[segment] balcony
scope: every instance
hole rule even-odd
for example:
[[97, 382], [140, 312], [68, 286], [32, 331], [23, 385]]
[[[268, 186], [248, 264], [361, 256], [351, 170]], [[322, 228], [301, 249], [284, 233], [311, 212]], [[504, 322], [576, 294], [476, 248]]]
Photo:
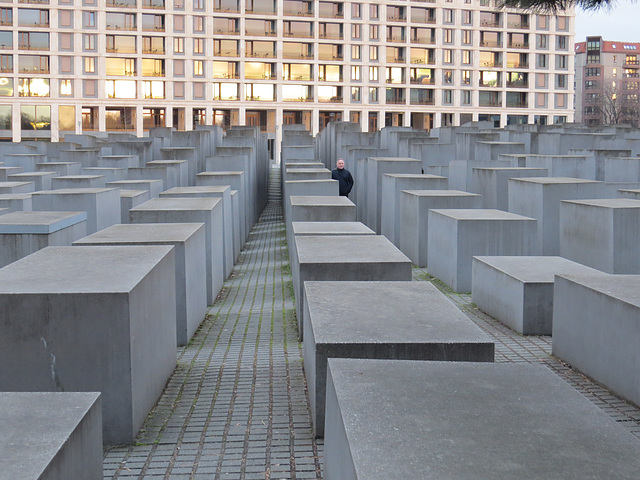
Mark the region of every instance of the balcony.
[[395, 56], [391, 57], [387, 57], [387, 61], [391, 63], [405, 63], [406, 61], [406, 57], [402, 56]]
[[508, 21], [507, 24], [507, 28], [516, 29], [529, 29], [530, 27], [528, 22], [522, 21]]
[[[318, 54], [318, 58], [319, 60], [338, 61], [343, 61], [344, 57], [340, 54], [325, 54], [320, 53]], [[313, 58], [311, 57], [302, 57], [305, 58]]]
[[322, 98], [322, 97], [318, 99], [318, 102], [323, 103], [343, 103], [343, 97], [339, 96], [332, 96], [334, 97], [326, 98]]
[[480, 24], [482, 27], [499, 28], [501, 27], [501, 22], [498, 20], [482, 20], [481, 19]]
[[239, 29], [216, 29], [214, 32], [215, 35], [239, 35]]
[[481, 79], [479, 82], [479, 87], [497, 88], [501, 87], [501, 81], [497, 80], [499, 81], [494, 80], [484, 81], [484, 83]]
[[527, 42], [509, 42], [507, 46], [509, 47], [507, 48], [524, 49], [528, 49], [529, 47], [529, 43]]
[[528, 81], [526, 80], [518, 80], [514, 81], [507, 81], [506, 83], [506, 87], [509, 88], [528, 88]]
[[482, 63], [481, 61], [481, 66], [486, 67], [495, 68], [502, 67], [502, 62], [500, 61], [483, 61]]
[[410, 81], [411, 84], [430, 85], [435, 85], [435, 79], [433, 78], [411, 78]]
[[488, 41], [481, 41], [480, 44], [481, 47], [496, 48], [501, 48], [502, 46], [502, 42], [496, 41], [490, 40], [492, 41], [486, 40]]
[[507, 62], [507, 68], [512, 68], [525, 69], [529, 68], [529, 63], [527, 62]]
[[319, 33], [319, 39], [320, 39], [343, 40], [343, 36], [342, 33], [336, 32], [335, 33], [331, 32], [327, 32], [325, 33]]
[[[254, 6], [253, 10], [249, 8], [245, 9], [245, 13], [247, 14], [264, 15], [276, 15], [277, 13], [278, 12], [272, 9], [261, 9], [258, 7]], [[239, 11], [235, 10], [224, 10], [230, 13], [239, 13]], [[224, 11], [222, 10], [213, 10], [216, 11]]]
[[389, 42], [404, 43], [405, 41], [405, 37], [402, 35], [388, 35], [385, 39]]
[[300, 97], [296, 98], [283, 98], [283, 101], [288, 102], [313, 102], [313, 97]]
[[106, 6], [110, 8], [136, 8], [137, 6], [137, 0], [107, 0], [106, 2]]
[[283, 13], [283, 15], [288, 16], [299, 16], [312, 17], [313, 15], [313, 11], [307, 9], [293, 8], [284, 8]]
[[507, 101], [506, 107], [509, 108], [528, 108], [528, 102], [524, 101]]
[[142, 7], [146, 9], [164, 9], [165, 7], [165, 1], [163, 0], [143, 0], [142, 3]]

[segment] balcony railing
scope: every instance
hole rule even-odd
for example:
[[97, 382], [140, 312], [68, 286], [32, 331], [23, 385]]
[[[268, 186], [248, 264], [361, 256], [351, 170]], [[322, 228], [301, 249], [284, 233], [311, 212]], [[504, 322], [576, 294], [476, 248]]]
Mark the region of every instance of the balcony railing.
[[411, 84], [429, 85], [433, 85], [435, 84], [435, 80], [434, 78], [422, 79], [415, 78], [411, 78], [410, 81]]
[[511, 108], [527, 108], [528, 106], [528, 102], [520, 101], [515, 102], [513, 101], [507, 101], [506, 106], [506, 107]]
[[239, 29], [216, 29], [214, 33], [217, 35], [239, 35]]
[[299, 97], [297, 98], [283, 98], [283, 101], [290, 102], [311, 102], [313, 101], [313, 97]]
[[502, 42], [494, 41], [481, 41], [480, 44], [481, 47], [496, 48], [501, 48], [502, 46]]
[[480, 87], [487, 87], [494, 88], [501, 87], [501, 82], [499, 81], [488, 81], [486, 82], [480, 81], [479, 84]]
[[325, 39], [342, 40], [344, 36], [340, 33], [332, 33], [326, 32], [328, 33], [319, 33], [319, 38], [321, 39]]
[[523, 69], [528, 68], [529, 64], [528, 62], [507, 62], [507, 68], [521, 68]]
[[500, 61], [483, 61], [485, 62], [481, 62], [481, 66], [486, 67], [502, 67], [502, 62]]
[[479, 104], [479, 106], [484, 107], [502, 107], [501, 102], [497, 101], [480, 101]]
[[406, 61], [406, 57], [402, 56], [393, 56], [395, 57], [387, 58], [388, 63], [389, 62], [394, 63], [405, 63]]
[[319, 60], [339, 61], [342, 61], [344, 57], [342, 55], [326, 54], [319, 54], [318, 56]]
[[481, 20], [480, 25], [483, 27], [492, 27], [497, 28], [501, 27], [501, 22], [498, 20]]
[[339, 75], [337, 79], [328, 79], [320, 75], [318, 81], [323, 82], [342, 82], [343, 80], [343, 76], [341, 75]]
[[508, 23], [507, 21], [507, 28], [520, 29], [529, 29], [529, 24], [530, 23], [526, 22], [509, 21]]
[[[253, 8], [253, 10], [247, 8], [245, 11], [246, 14], [267, 15], [276, 15], [278, 11], [270, 10], [266, 10], [268, 9], [263, 10], [259, 8]], [[225, 11], [229, 11], [229, 13], [239, 13], [239, 11], [237, 10], [225, 10]], [[222, 11], [224, 10], [213, 10], [216, 11]]]
[[343, 97], [335, 96], [334, 97], [326, 98], [320, 98], [319, 97], [318, 102], [325, 103], [343, 103]]
[[313, 38], [313, 34], [310, 32], [284, 32], [283, 35], [285, 37], [308, 38]]
[[508, 44], [508, 48], [528, 49], [529, 47], [529, 43], [527, 42], [509, 42]]
[[286, 16], [313, 16], [313, 12], [308, 10], [296, 9], [288, 8], [290, 9], [284, 9], [283, 14]]
[[405, 37], [402, 35], [389, 35], [386, 37], [387, 41], [391, 42], [404, 43], [405, 41]]
[[[291, 53], [283, 52], [283, 58], [286, 59], [313, 59], [313, 54], [311, 53]], [[321, 56], [320, 59], [324, 59]]]
[[515, 88], [513, 87], [522, 88], [527, 88], [528, 86], [528, 81], [524, 80], [519, 80], [515, 81], [507, 81], [505, 85], [509, 88]]
[[420, 99], [416, 100], [411, 100], [410, 103], [412, 105], [435, 105], [435, 99], [429, 99], [423, 100]]

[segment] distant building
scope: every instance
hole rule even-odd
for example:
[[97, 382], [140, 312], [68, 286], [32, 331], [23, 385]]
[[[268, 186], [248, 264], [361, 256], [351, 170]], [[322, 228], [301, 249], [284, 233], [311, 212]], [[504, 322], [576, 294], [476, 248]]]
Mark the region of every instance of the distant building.
[[575, 115], [576, 122], [591, 125], [631, 123], [637, 127], [638, 123], [640, 89], [640, 43], [629, 43], [603, 40], [602, 37], [587, 37], [586, 42], [575, 43], [576, 84]]
[[472, 120], [491, 120], [496, 124], [573, 122], [573, 57], [574, 13], [572, 9], [557, 15], [538, 14], [514, 9], [497, 9], [493, 0], [12, 0], [5, 0], [0, 9], [0, 82], [0, 139], [57, 139], [66, 132], [121, 131], [142, 135], [153, 126], [168, 126], [188, 130], [198, 125], [257, 125], [273, 139], [279, 138], [278, 125], [302, 122], [314, 134], [332, 120], [358, 122], [364, 131], [394, 125], [423, 129], [462, 124]]

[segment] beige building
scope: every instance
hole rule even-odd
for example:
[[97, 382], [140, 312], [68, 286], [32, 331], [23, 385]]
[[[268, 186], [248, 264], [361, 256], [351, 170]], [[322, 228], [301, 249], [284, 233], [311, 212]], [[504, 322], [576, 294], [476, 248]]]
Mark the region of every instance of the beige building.
[[629, 123], [638, 126], [640, 115], [640, 43], [606, 41], [599, 37], [587, 37], [585, 42], [575, 43], [576, 61], [576, 97], [575, 101], [576, 115], [576, 122], [592, 125]]
[[258, 125], [277, 139], [282, 123], [304, 123], [315, 134], [331, 120], [358, 122], [365, 132], [393, 124], [425, 129], [475, 120], [493, 120], [496, 124], [573, 122], [573, 44], [574, 16], [572, 11], [555, 16], [496, 9], [491, 0], [365, 0], [361, 1], [289, 0], [27, 0], [0, 2], [0, 94], [0, 137], [16, 140], [38, 137], [56, 140], [66, 132], [121, 131], [143, 135], [148, 128], [161, 125], [188, 130], [199, 124]]

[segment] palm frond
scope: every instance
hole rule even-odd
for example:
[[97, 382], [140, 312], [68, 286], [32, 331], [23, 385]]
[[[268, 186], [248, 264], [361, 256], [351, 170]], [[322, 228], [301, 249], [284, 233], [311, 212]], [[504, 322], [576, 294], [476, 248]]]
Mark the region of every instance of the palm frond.
[[586, 11], [596, 11], [602, 9], [608, 10], [615, 6], [617, 0], [498, 0], [497, 7], [508, 7], [539, 12], [544, 12], [555, 13], [567, 10], [574, 6]]

